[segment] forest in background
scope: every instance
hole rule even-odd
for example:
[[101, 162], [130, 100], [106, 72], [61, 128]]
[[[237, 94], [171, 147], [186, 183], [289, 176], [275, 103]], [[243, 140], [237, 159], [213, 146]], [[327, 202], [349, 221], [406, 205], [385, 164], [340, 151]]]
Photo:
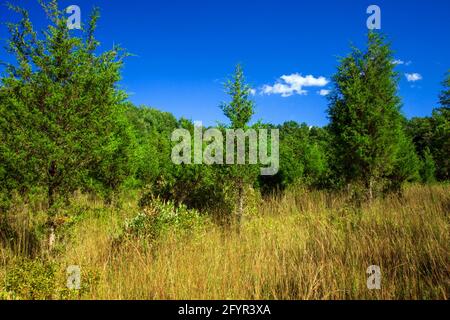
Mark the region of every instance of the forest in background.
[[[352, 48], [348, 56], [341, 59], [332, 80], [334, 88], [329, 96], [329, 125], [321, 128], [291, 121], [280, 125], [251, 121], [255, 108], [242, 66], [238, 65], [224, 88], [230, 101], [220, 106], [230, 121], [219, 130], [258, 128], [280, 129], [280, 171], [274, 176], [260, 176], [256, 167], [249, 165], [175, 165], [171, 158], [173, 143], [171, 136], [176, 129], [183, 128], [193, 132], [195, 123], [187, 119], [176, 119], [172, 114], [144, 106], [135, 106], [128, 101], [126, 92], [119, 89], [121, 70], [128, 53], [118, 46], [102, 53], [94, 34], [100, 11], [95, 9], [80, 38], [68, 31], [65, 15], [58, 8], [57, 1], [41, 2], [51, 25], [42, 34], [34, 30], [26, 9], [9, 6], [19, 17], [19, 22], [9, 24], [10, 38], [7, 50], [16, 63], [5, 63], [0, 85], [0, 240], [5, 279], [4, 297], [33, 298], [54, 297], [54, 291], [31, 289], [37, 278], [42, 277], [44, 284], [52, 269], [49, 264], [73, 246], [69, 235], [93, 218], [89, 213], [100, 214], [102, 222], [113, 212], [123, 212], [129, 203], [132, 211], [112, 218], [116, 229], [107, 243], [114, 247], [123, 241], [137, 238], [145, 253], [163, 233], [178, 234], [172, 230], [218, 229], [230, 234], [230, 238], [251, 236], [250, 226], [271, 213], [261, 214], [262, 204], [272, 203], [274, 213], [284, 209], [269, 201], [292, 199], [291, 207], [307, 217], [324, 202], [328, 209], [336, 208], [343, 216], [348, 210], [351, 232], [377, 232], [367, 227], [359, 229], [353, 224], [370, 223], [367, 217], [375, 218], [373, 210], [383, 216], [384, 201], [398, 209], [401, 202], [413, 199], [410, 188], [412, 184], [423, 184], [436, 191], [436, 197], [415, 186], [418, 196], [436, 201], [425, 207], [430, 209], [430, 229], [437, 231], [432, 245], [437, 247], [432, 258], [413, 254], [411, 259], [419, 259], [414, 266], [426, 270], [419, 278], [413, 297], [421, 298], [421, 277], [431, 277], [429, 297], [448, 297], [448, 240], [445, 244], [449, 207], [448, 191], [450, 143], [450, 72], [443, 76], [443, 88], [431, 117], [406, 119], [401, 110], [402, 102], [397, 92], [399, 80], [390, 46], [384, 36], [373, 32], [369, 33], [366, 49]], [[258, 297], [305, 298], [300, 289], [288, 281], [280, 288], [269, 288]], [[295, 229], [298, 222], [274, 221], [275, 229], [292, 222], [285, 230]], [[306, 203], [312, 207], [311, 213], [300, 207], [298, 195], [303, 195]], [[400, 294], [395, 290], [387, 297], [409, 296], [406, 286]], [[426, 259], [437, 261], [435, 265], [421, 266]], [[7, 267], [18, 265], [14, 272], [6, 273]], [[215, 238], [210, 240], [220, 246], [226, 245]], [[161, 294], [157, 297], [180, 297]], [[242, 297], [240, 291], [232, 296]], [[189, 242], [178, 242], [189, 247]], [[338, 294], [329, 297], [343, 297]]]

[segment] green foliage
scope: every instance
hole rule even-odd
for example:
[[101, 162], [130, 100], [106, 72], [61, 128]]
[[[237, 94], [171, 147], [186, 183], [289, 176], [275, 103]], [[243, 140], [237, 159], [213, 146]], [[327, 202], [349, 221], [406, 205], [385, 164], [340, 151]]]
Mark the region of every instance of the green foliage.
[[134, 162], [136, 173], [136, 177], [140, 182], [141, 186], [145, 186], [157, 183], [159, 179], [169, 176], [173, 170], [173, 165], [171, 159], [171, 134], [178, 126], [178, 122], [173, 115], [143, 106], [139, 108], [129, 104], [127, 108], [127, 116], [133, 127], [134, 133], [137, 138], [137, 144], [134, 150]]
[[391, 192], [400, 192], [404, 182], [410, 182], [419, 181], [420, 160], [412, 143], [410, 138], [403, 132], [400, 132], [398, 138], [398, 148], [394, 162], [392, 171], [385, 177], [384, 186], [384, 191]]
[[16, 263], [13, 269], [7, 270], [5, 282], [5, 291], [15, 300], [49, 300], [54, 299], [55, 293], [57, 288], [55, 279], [57, 266], [51, 263], [45, 263], [38, 260], [24, 260]]
[[[331, 122], [330, 129], [334, 150], [339, 172], [345, 179], [347, 183], [360, 183], [364, 185], [370, 198], [374, 192], [385, 188], [384, 183], [388, 177], [397, 180], [392, 183], [398, 187], [413, 174], [414, 166], [403, 166], [403, 160], [407, 160], [403, 153], [411, 153], [411, 143], [405, 135], [403, 127], [403, 117], [400, 112], [400, 100], [397, 95], [398, 76], [394, 69], [392, 53], [389, 47], [385, 42], [383, 37], [375, 33], [370, 33], [368, 37], [368, 48], [364, 53], [355, 47], [350, 55], [343, 59], [333, 80], [335, 87], [330, 97], [330, 106], [328, 111]], [[400, 167], [403, 171], [408, 168], [408, 172], [399, 172]]]
[[280, 170], [276, 177], [264, 179], [276, 181], [276, 188], [283, 189], [291, 185], [301, 184], [309, 186], [319, 186], [323, 184], [326, 178], [329, 169], [328, 158], [326, 151], [328, 143], [327, 139], [328, 135], [325, 129], [315, 128], [311, 128], [304, 124], [299, 125], [298, 123], [291, 121], [277, 127], [280, 131]]
[[45, 260], [37, 259], [32, 260], [28, 259], [22, 259], [15, 262], [13, 267], [7, 269], [4, 286], [0, 286], [0, 300], [47, 300], [70, 299], [78, 299], [88, 292], [97, 285], [100, 279], [98, 273], [90, 270], [82, 270], [81, 275], [81, 286], [80, 290], [72, 290], [67, 288], [67, 279], [66, 268], [55, 262]]
[[443, 108], [436, 109], [433, 113], [432, 117], [433, 135], [433, 139], [430, 146], [431, 152], [436, 163], [437, 170], [436, 175], [440, 181], [445, 181], [450, 180], [450, 111], [450, 107], [446, 106], [441, 107]]
[[[146, 154], [148, 149], [152, 154], [150, 159], [145, 159], [149, 166], [148, 170], [142, 170], [137, 172], [156, 172], [152, 177], [144, 178], [138, 175], [145, 183], [146, 188], [140, 204], [144, 206], [159, 198], [165, 201], [173, 201], [177, 205], [185, 205], [189, 208], [196, 209], [210, 214], [219, 218], [230, 215], [238, 206], [238, 196], [241, 195], [244, 199], [245, 185], [254, 185], [257, 179], [257, 166], [239, 165], [224, 166], [220, 165], [174, 165], [171, 160], [171, 143], [169, 139], [175, 128], [182, 128], [188, 130], [194, 136], [194, 125], [191, 120], [184, 119], [176, 120], [154, 110], [140, 110], [132, 109], [131, 116], [138, 136], [143, 138], [140, 143], [142, 154]], [[249, 86], [244, 83], [244, 75], [241, 67], [237, 66], [235, 75], [232, 80], [228, 81], [225, 87], [231, 98], [230, 104], [221, 106], [224, 112], [230, 119], [232, 129], [240, 128], [247, 129], [250, 118], [253, 113], [253, 102], [249, 100], [250, 90]], [[225, 136], [226, 127], [219, 127]]]
[[196, 210], [189, 209], [184, 205], [177, 206], [172, 202], [164, 202], [160, 200], [153, 200], [149, 205], [144, 208], [142, 212], [132, 219], [127, 221], [125, 227], [125, 233], [130, 236], [138, 237], [144, 239], [154, 240], [163, 235], [169, 233], [180, 233], [184, 234], [202, 228], [207, 223], [207, 219]]
[[412, 137], [418, 153], [423, 160], [425, 160], [425, 154], [427, 150], [432, 158], [436, 165], [436, 178], [440, 181], [445, 181], [450, 179], [450, 161], [449, 157], [450, 151], [450, 108], [448, 102], [449, 90], [450, 92], [449, 75], [444, 83], [444, 89], [441, 95], [441, 107], [434, 110], [431, 117], [419, 118], [415, 118], [409, 121], [407, 125], [408, 134]]
[[9, 7], [21, 15], [20, 22], [8, 24], [11, 38], [8, 44], [8, 51], [15, 59], [15, 63], [7, 65], [5, 76], [1, 77], [0, 98], [0, 128], [2, 143], [0, 149], [0, 177], [4, 183], [2, 187], [9, 194], [13, 189], [25, 194], [33, 187], [41, 186], [47, 189], [49, 207], [53, 206], [58, 196], [64, 196], [79, 188], [91, 189], [95, 186], [109, 190], [116, 189], [130, 173], [128, 164], [130, 149], [134, 144], [134, 138], [130, 131], [121, 105], [127, 95], [117, 89], [123, 58], [126, 56], [118, 46], [101, 54], [96, 54], [99, 44], [93, 37], [98, 14], [95, 9], [89, 24], [82, 37], [75, 37], [67, 28], [64, 13], [58, 9], [57, 1], [42, 4], [51, 22], [41, 40], [34, 30], [27, 11], [18, 7]]
[[225, 84], [226, 93], [232, 98], [229, 104], [223, 103], [221, 107], [226, 117], [230, 120], [232, 128], [237, 129], [246, 127], [254, 114], [255, 105], [253, 101], [249, 99], [251, 91], [251, 87], [245, 83], [245, 76], [242, 67], [238, 64], [235, 69], [235, 72], [232, 78], [228, 80]]
[[[209, 211], [212, 215], [219, 208], [227, 208], [226, 189], [223, 183], [218, 183], [219, 167], [206, 165], [173, 165], [171, 158], [171, 149], [172, 145], [170, 137], [174, 129], [179, 128], [188, 129], [193, 136], [194, 125], [190, 120], [182, 119], [177, 122], [173, 116], [159, 112], [155, 110], [151, 110], [147, 120], [152, 123], [151, 128], [160, 128], [156, 130], [151, 129], [152, 135], [143, 134], [144, 138], [140, 144], [140, 148], [156, 150], [142, 158], [142, 164], [151, 166], [154, 174], [146, 179], [138, 175], [139, 178], [143, 180], [145, 186], [143, 195], [140, 201], [140, 206], [145, 206], [151, 203], [155, 199], [161, 199], [165, 201], [173, 201], [177, 205], [185, 205], [189, 208], [199, 210], [203, 212]], [[140, 119], [145, 119], [145, 116], [141, 114]], [[145, 169], [140, 172], [149, 174]], [[148, 108], [144, 113], [150, 112]]]
[[[231, 100], [228, 104], [223, 104], [221, 107], [225, 115], [230, 121], [232, 130], [245, 130], [249, 128], [248, 126], [251, 119], [255, 112], [255, 104], [250, 98], [251, 88], [245, 81], [244, 73], [241, 66], [237, 64], [234, 75], [225, 85], [225, 91], [229, 96]], [[233, 210], [235, 214], [234, 219], [239, 228], [245, 209], [245, 191], [248, 185], [254, 184], [257, 179], [258, 173], [256, 166], [248, 164], [238, 164], [236, 151], [234, 165], [226, 166], [222, 166], [218, 168], [217, 182], [225, 190], [229, 185], [227, 180], [231, 182], [231, 188], [229, 189], [232, 193], [230, 197], [236, 199]], [[258, 123], [252, 128], [258, 130]], [[247, 147], [246, 153], [248, 156], [249, 152]]]
[[99, 145], [93, 151], [94, 162], [90, 164], [89, 173], [84, 180], [83, 184], [88, 191], [93, 191], [98, 194], [103, 195], [107, 200], [111, 200], [112, 193], [118, 190], [121, 185], [131, 177], [134, 177], [138, 168], [136, 164], [136, 151], [138, 147], [138, 142], [134, 131], [125, 114], [125, 105], [116, 105], [117, 112], [110, 124], [111, 127], [103, 145]]
[[422, 182], [427, 183], [431, 183], [435, 182], [436, 178], [435, 173], [436, 175], [436, 165], [429, 149], [427, 148], [424, 153], [424, 157], [420, 171]]

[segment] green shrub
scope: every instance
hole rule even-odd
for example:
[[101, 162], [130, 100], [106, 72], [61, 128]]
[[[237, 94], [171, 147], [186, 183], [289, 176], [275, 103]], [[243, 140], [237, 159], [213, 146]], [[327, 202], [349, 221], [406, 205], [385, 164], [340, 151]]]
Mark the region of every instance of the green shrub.
[[143, 209], [142, 212], [130, 220], [126, 221], [125, 228], [125, 234], [142, 238], [155, 239], [169, 231], [176, 233], [185, 233], [192, 232], [199, 229], [207, 223], [207, 219], [196, 210], [189, 209], [184, 205], [177, 206], [172, 202], [163, 202], [159, 200], [154, 200], [152, 204]]
[[97, 285], [100, 279], [98, 271], [81, 268], [81, 286], [80, 290], [74, 290], [67, 288], [67, 278], [66, 267], [51, 261], [25, 259], [21, 259], [6, 268], [5, 281], [2, 287], [0, 285], [0, 300], [58, 300], [79, 299]]
[[37, 260], [28, 260], [24, 259], [15, 264], [14, 267], [7, 270], [5, 280], [5, 297], [16, 300], [47, 300], [55, 298], [56, 290], [56, 265], [49, 262], [44, 262]]

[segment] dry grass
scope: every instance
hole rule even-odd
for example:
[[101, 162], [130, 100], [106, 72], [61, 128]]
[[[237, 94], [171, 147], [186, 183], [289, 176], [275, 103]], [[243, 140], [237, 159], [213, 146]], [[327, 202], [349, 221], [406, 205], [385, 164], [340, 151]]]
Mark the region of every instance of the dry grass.
[[[97, 203], [100, 214], [91, 214], [75, 225], [64, 249], [52, 258], [59, 266], [78, 265], [82, 267], [84, 276], [96, 278], [78, 298], [91, 299], [448, 299], [450, 291], [449, 236], [450, 186], [410, 186], [402, 198], [394, 197], [379, 200], [358, 210], [346, 205], [343, 197], [331, 196], [321, 192], [294, 191], [280, 197], [265, 200], [261, 205], [259, 215], [246, 218], [240, 234], [213, 225], [188, 237], [168, 235], [151, 246], [146, 246], [138, 239], [128, 239], [116, 244], [112, 239], [121, 230], [124, 220], [136, 214], [138, 210], [131, 201], [121, 209], [110, 212]], [[380, 265], [382, 272], [382, 290], [368, 291], [366, 269], [371, 265]], [[2, 249], [0, 276], [6, 274], [16, 261], [10, 252]], [[78, 200], [86, 206], [95, 206], [86, 198]], [[61, 268], [59, 280], [64, 272]]]

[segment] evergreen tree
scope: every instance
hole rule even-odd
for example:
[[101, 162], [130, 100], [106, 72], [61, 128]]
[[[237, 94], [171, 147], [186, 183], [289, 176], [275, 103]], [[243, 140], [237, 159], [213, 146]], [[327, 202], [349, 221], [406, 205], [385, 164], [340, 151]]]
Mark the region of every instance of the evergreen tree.
[[227, 118], [230, 120], [232, 128], [237, 129], [246, 129], [254, 113], [254, 102], [249, 98], [250, 96], [251, 88], [246, 84], [243, 70], [240, 64], [238, 64], [235, 69], [234, 76], [225, 83], [225, 88], [226, 92], [231, 98], [231, 102], [227, 104], [225, 103], [221, 105], [221, 108]]
[[[363, 52], [355, 47], [350, 55], [342, 59], [336, 75], [333, 77], [334, 89], [330, 97], [329, 116], [331, 121], [330, 128], [339, 169], [347, 183], [361, 184], [366, 191], [369, 199], [373, 199], [375, 190], [384, 190], [384, 180], [395, 172], [395, 168], [401, 166], [402, 149], [412, 144], [405, 135], [402, 124], [403, 118], [400, 112], [401, 103], [397, 93], [398, 76], [394, 69], [392, 51], [382, 36], [376, 33], [369, 33], [367, 50]], [[414, 172], [407, 172], [396, 176], [400, 179], [398, 186]]]
[[[250, 98], [251, 92], [251, 88], [245, 81], [244, 73], [242, 67], [238, 64], [235, 69], [234, 76], [225, 83], [225, 90], [232, 100], [228, 103], [222, 103], [221, 108], [230, 121], [230, 125], [231, 129], [238, 130], [240, 129], [245, 130], [249, 129], [249, 123], [255, 111], [255, 104]], [[248, 164], [242, 165], [236, 164], [225, 168], [225, 172], [222, 172], [224, 179], [231, 181], [232, 187], [236, 192], [235, 196], [236, 198], [235, 215], [238, 228], [239, 227], [243, 216], [245, 195], [246, 186], [256, 181], [256, 171], [254, 167]], [[235, 157], [235, 164], [237, 162]]]
[[94, 10], [89, 23], [78, 38], [67, 27], [65, 13], [59, 10], [57, 0], [41, 3], [50, 23], [41, 40], [30, 21], [28, 12], [22, 8], [10, 5], [10, 9], [22, 15], [19, 23], [9, 23], [10, 39], [7, 51], [16, 59], [15, 63], [7, 64], [6, 72], [1, 80], [0, 101], [0, 130], [2, 137], [0, 156], [2, 167], [0, 174], [10, 190], [14, 189], [24, 193], [36, 187], [45, 188], [48, 198], [48, 207], [52, 208], [59, 196], [65, 196], [79, 188], [91, 188], [95, 185], [115, 190], [129, 174], [129, 161], [134, 138], [124, 115], [125, 110], [122, 105], [126, 95], [117, 88], [124, 54], [120, 48], [116, 47], [101, 54], [96, 54], [99, 44], [94, 36], [99, 11]]

